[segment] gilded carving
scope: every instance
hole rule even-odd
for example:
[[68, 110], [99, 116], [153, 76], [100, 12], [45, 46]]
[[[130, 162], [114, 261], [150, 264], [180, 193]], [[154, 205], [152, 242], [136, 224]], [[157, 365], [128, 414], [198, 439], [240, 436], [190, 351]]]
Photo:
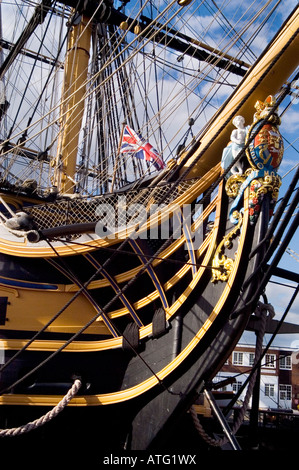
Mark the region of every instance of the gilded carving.
[[230, 249], [232, 246], [232, 240], [238, 235], [243, 222], [243, 217], [242, 212], [237, 212], [233, 215], [238, 221], [237, 225], [226, 235], [225, 235], [220, 243], [217, 248], [212, 262], [212, 282], [223, 281], [227, 281], [232, 271], [234, 265], [234, 261], [232, 258], [228, 258], [225, 254], [225, 249]]
[[265, 176], [262, 178], [258, 178], [251, 181], [249, 199], [249, 219], [251, 224], [255, 223], [260, 210], [263, 198], [265, 194], [270, 193], [272, 196], [270, 202], [270, 217], [272, 214], [278, 197], [279, 189], [281, 183], [281, 179], [277, 174], [273, 174], [265, 173]]
[[[231, 137], [231, 141], [223, 151], [222, 160], [222, 165], [223, 169], [228, 171], [233, 163], [232, 169], [227, 173], [226, 191], [229, 197], [234, 198], [230, 213], [230, 219], [232, 223], [237, 224], [238, 220], [234, 218], [235, 211], [240, 209], [242, 203], [244, 191], [248, 186], [250, 189], [250, 203], [249, 207], [250, 217], [250, 223], [254, 224], [258, 216], [262, 200], [264, 194], [271, 193], [270, 210], [271, 215], [278, 196], [278, 192], [281, 182], [280, 178], [277, 173], [283, 154], [284, 147], [282, 138], [278, 128], [280, 123], [280, 119], [275, 108], [275, 98], [271, 95], [263, 102], [258, 100], [255, 106], [256, 112], [254, 115], [254, 123], [250, 126], [245, 126], [245, 121], [240, 116], [236, 116], [233, 122], [237, 129], [232, 132]], [[246, 154], [247, 160], [251, 167], [242, 173], [240, 169], [244, 163], [240, 157], [242, 151]], [[239, 136], [238, 144], [236, 136]], [[246, 137], [243, 136], [246, 131]], [[239, 164], [237, 168], [237, 161]]]

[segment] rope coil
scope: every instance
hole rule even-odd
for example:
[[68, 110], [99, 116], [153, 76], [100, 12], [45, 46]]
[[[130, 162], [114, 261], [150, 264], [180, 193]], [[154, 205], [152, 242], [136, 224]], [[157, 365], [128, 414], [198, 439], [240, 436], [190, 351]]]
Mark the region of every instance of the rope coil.
[[70, 401], [77, 393], [81, 386], [81, 379], [75, 379], [74, 383], [67, 393], [57, 405], [51, 410], [41, 417], [33, 421], [19, 427], [4, 429], [0, 429], [0, 437], [12, 437], [24, 434], [33, 430], [43, 425], [51, 420], [55, 417], [67, 406]]

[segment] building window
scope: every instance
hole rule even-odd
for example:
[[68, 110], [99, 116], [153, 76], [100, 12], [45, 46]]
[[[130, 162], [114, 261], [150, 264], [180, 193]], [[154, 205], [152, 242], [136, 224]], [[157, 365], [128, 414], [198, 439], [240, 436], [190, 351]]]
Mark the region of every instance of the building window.
[[280, 401], [284, 401], [288, 400], [290, 401], [292, 397], [292, 389], [291, 385], [279, 385], [279, 399]]
[[274, 397], [274, 384], [265, 384], [265, 396], [272, 397]]
[[253, 353], [249, 353], [249, 366], [253, 366], [254, 364], [255, 354]]
[[242, 385], [242, 382], [238, 381], [236, 381], [236, 382], [232, 384], [233, 393], [234, 392], [238, 392], [240, 389]]
[[233, 364], [236, 365], [243, 365], [243, 353], [241, 352], [233, 352]]
[[279, 368], [282, 369], [292, 369], [292, 367], [291, 356], [281, 356], [279, 359]]
[[265, 357], [265, 363], [261, 365], [263, 366], [261, 367], [270, 368], [275, 368], [275, 364], [276, 358], [274, 354], [266, 354]]

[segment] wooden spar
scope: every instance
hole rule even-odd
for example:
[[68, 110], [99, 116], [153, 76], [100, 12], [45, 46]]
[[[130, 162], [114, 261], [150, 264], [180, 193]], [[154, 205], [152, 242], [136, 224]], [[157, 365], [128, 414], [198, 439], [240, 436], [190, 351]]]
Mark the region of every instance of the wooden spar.
[[56, 159], [56, 167], [54, 184], [61, 193], [73, 193], [75, 186], [74, 181], [76, 170], [76, 163], [78, 151], [79, 135], [81, 128], [84, 110], [84, 96], [86, 89], [86, 82], [88, 70], [89, 53], [91, 37], [91, 27], [88, 23], [89, 19], [83, 15], [78, 22], [71, 27], [68, 39], [68, 51], [66, 59], [60, 124], [62, 131]]
[[[235, 115], [241, 115], [245, 118], [246, 124], [251, 124], [253, 119], [253, 112], [255, 103], [259, 100], [264, 101], [268, 95], [275, 95], [280, 89], [294, 71], [299, 61], [298, 51], [299, 49], [299, 34], [289, 44], [288, 43], [299, 27], [299, 6], [294, 12], [275, 38], [270, 46], [254, 66], [248, 72], [238, 87], [233, 95], [228, 101], [220, 110], [218, 114], [200, 139], [201, 144], [183, 167], [181, 173], [185, 172], [199, 155], [203, 152], [199, 160], [193, 167], [185, 178], [203, 176], [221, 160], [223, 148], [228, 144], [233, 127], [231, 121]], [[282, 50], [287, 44], [289, 45], [279, 57], [279, 55]], [[264, 74], [269, 67], [268, 73]]]
[[125, 123], [123, 123], [120, 137], [115, 162], [113, 174], [111, 186], [111, 192], [113, 192], [114, 185], [115, 181], [116, 175], [117, 170], [120, 156], [120, 151], [122, 143], [123, 135], [124, 133]]

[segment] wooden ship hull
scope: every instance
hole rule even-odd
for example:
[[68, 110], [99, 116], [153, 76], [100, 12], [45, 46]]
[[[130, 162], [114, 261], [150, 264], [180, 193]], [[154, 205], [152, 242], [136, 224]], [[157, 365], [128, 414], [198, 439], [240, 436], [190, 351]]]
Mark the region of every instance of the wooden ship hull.
[[[242, 334], [261, 294], [268, 260], [265, 256], [269, 241], [262, 243], [268, 230], [271, 206], [276, 199], [279, 183], [275, 166], [255, 167], [250, 158], [243, 157], [243, 179], [237, 181], [237, 190], [229, 192], [229, 174], [220, 164], [222, 151], [230, 139], [232, 117], [239, 113], [250, 121], [257, 100], [276, 93], [295, 68], [290, 59], [298, 48], [298, 20], [294, 14], [257, 63], [247, 74], [231, 97], [218, 112], [202, 138], [177, 164], [167, 169], [158, 185], [140, 188], [136, 193], [130, 189], [100, 197], [88, 202], [74, 199], [44, 202], [25, 195], [16, 196], [8, 189], [1, 194], [2, 211], [10, 221], [18, 210], [30, 215], [32, 227], [16, 239], [16, 230], [1, 229], [0, 244], [1, 275], [0, 282], [0, 339], [5, 358], [2, 365], [0, 407], [8, 427], [21, 425], [27, 420], [58, 404], [76, 379], [80, 379], [81, 387], [64, 412], [66, 427], [70, 422], [75, 436], [77, 415], [84, 421], [88, 415], [90, 431], [104, 418], [105, 422], [100, 438], [100, 448], [141, 450], [155, 448], [171, 428], [176, 419], [188, 410], [199, 394], [220, 369]], [[113, 211], [117, 210], [120, 196], [125, 197], [126, 207], [141, 202], [147, 209], [153, 204], [164, 204], [163, 209], [136, 222], [136, 213], [127, 212], [126, 227], [109, 238], [97, 235], [105, 226], [99, 220], [99, 208], [103, 202]], [[252, 181], [262, 178], [264, 197], [252, 206]], [[265, 120], [260, 119], [261, 127], [273, 123], [274, 108]], [[188, 220], [185, 210], [187, 206], [192, 211], [200, 210], [200, 215]], [[241, 185], [251, 173], [252, 179], [239, 194]], [[271, 172], [272, 180], [266, 184], [264, 178]]]

